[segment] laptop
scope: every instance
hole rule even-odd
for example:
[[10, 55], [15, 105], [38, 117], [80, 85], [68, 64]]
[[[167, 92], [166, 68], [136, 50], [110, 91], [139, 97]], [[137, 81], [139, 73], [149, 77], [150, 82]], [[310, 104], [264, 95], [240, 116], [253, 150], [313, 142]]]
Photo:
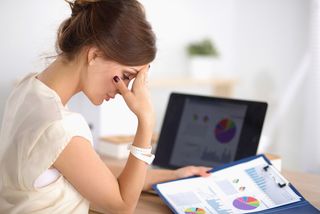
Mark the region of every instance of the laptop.
[[155, 153], [156, 157], [153, 163], [153, 167], [174, 169], [189, 165], [194, 165], [214, 167], [247, 157], [256, 155], [260, 137], [267, 109], [267, 103], [264, 102], [204, 96], [178, 93], [171, 93], [162, 125]]

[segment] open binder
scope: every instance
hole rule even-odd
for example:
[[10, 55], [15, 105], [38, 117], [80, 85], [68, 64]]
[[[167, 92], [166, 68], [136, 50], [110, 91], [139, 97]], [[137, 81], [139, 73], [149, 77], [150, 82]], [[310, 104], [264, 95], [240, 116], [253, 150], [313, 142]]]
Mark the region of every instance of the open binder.
[[181, 214], [203, 214], [220, 213], [224, 214], [231, 213], [299, 213], [320, 213], [320, 211], [314, 207], [297, 191], [295, 187], [286, 180], [264, 155], [252, 156], [211, 170], [211, 174], [208, 178], [198, 177], [192, 177], [161, 183], [153, 185], [153, 188], [174, 213]]

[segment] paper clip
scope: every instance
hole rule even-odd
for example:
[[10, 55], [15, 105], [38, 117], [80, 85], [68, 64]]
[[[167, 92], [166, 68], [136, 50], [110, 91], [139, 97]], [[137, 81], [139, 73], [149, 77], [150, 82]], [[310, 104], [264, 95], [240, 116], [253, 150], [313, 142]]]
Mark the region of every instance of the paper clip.
[[[289, 183], [280, 173], [280, 172], [271, 165], [265, 165], [267, 166], [263, 167], [263, 170], [270, 173], [273, 178], [280, 188], [282, 188], [289, 184]], [[280, 178], [283, 181], [279, 181]], [[275, 178], [278, 177], [279, 179]], [[269, 170], [270, 169], [272, 170]]]

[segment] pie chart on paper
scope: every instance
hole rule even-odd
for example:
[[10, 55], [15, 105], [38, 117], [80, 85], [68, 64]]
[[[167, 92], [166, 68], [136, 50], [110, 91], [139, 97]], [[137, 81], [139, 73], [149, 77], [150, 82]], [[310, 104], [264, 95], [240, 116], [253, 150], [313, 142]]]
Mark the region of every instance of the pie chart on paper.
[[214, 133], [216, 138], [219, 142], [223, 144], [228, 143], [233, 139], [236, 133], [236, 126], [234, 122], [230, 119], [225, 118], [218, 122], [215, 128]]
[[234, 200], [233, 202], [233, 206], [241, 210], [251, 210], [255, 209], [260, 206], [260, 203], [256, 198], [248, 196], [243, 196], [245, 197], [240, 197]]
[[185, 214], [206, 214], [205, 210], [201, 208], [188, 208], [184, 210]]

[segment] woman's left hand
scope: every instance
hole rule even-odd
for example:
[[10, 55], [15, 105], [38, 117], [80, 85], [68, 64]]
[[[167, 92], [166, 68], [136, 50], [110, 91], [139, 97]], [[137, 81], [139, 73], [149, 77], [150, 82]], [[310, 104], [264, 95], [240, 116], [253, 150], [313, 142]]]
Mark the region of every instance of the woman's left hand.
[[198, 176], [207, 177], [211, 174], [208, 171], [212, 169], [213, 168], [198, 166], [188, 166], [184, 167], [174, 170], [174, 172], [176, 179], [178, 179], [193, 176]]
[[212, 169], [212, 168], [200, 166], [187, 166], [175, 170], [163, 169], [154, 169], [148, 170], [147, 176], [145, 180], [145, 184], [143, 190], [146, 191], [150, 190], [154, 184], [168, 181], [173, 180], [184, 178], [192, 176], [198, 176], [207, 177], [211, 174], [207, 172]]

